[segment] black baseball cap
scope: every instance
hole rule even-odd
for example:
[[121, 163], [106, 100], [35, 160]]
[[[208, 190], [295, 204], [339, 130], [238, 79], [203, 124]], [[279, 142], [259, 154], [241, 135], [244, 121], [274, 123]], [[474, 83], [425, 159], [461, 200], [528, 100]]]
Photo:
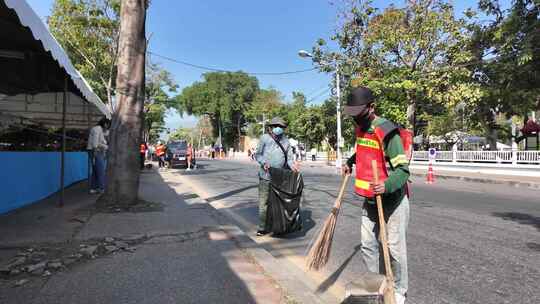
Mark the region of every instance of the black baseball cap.
[[344, 114], [352, 116], [355, 116], [361, 113], [367, 106], [375, 101], [375, 98], [372, 91], [366, 87], [357, 87], [352, 90], [347, 99], [347, 102], [344, 108]]

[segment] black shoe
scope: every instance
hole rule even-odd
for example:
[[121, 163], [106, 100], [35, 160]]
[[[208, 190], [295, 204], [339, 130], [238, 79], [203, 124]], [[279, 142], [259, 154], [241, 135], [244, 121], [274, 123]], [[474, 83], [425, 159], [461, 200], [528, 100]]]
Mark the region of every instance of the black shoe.
[[258, 236], [263, 236], [269, 233], [268, 231], [262, 230], [258, 230], [256, 234]]

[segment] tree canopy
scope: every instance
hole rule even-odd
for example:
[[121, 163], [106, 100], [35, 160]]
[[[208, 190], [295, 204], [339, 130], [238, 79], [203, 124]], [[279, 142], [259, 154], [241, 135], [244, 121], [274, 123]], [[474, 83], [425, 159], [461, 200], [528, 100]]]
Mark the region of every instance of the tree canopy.
[[144, 131], [143, 138], [148, 142], [154, 142], [159, 138], [160, 134], [165, 128], [165, 117], [168, 109], [173, 108], [175, 104], [174, 97], [170, 96], [177, 90], [178, 86], [170, 73], [159, 65], [151, 62], [147, 60], [145, 83], [144, 125]]
[[48, 20], [49, 29], [68, 54], [74, 65], [86, 79], [99, 97], [111, 106], [113, 100], [117, 68], [117, 61], [120, 20], [120, 0], [55, 0], [51, 14]]
[[184, 88], [181, 94], [176, 97], [177, 102], [176, 106], [179, 113], [187, 113], [199, 116], [207, 115], [211, 119], [215, 137], [218, 137], [219, 130], [221, 129], [223, 143], [227, 146], [239, 149], [240, 138], [245, 132], [245, 128], [248, 118], [246, 114], [257, 97], [259, 90], [259, 84], [257, 78], [249, 75], [243, 72], [212, 72], [203, 74], [203, 80], [194, 83], [190, 86]]
[[378, 97], [378, 113], [398, 123], [407, 124], [417, 132], [426, 120], [442, 108], [449, 108], [464, 100], [473, 104], [479, 97], [480, 91], [474, 83], [470, 82], [471, 71], [464, 66], [472, 57], [471, 53], [464, 50], [468, 40], [468, 32], [464, 30], [465, 21], [454, 17], [454, 11], [450, 3], [440, 0], [407, 1], [405, 6], [400, 8], [392, 5], [381, 11], [372, 6], [370, 1], [352, 1], [343, 11], [343, 21], [332, 38], [339, 44], [339, 51], [330, 51], [326, 49], [326, 42], [321, 38], [314, 48], [314, 61], [320, 65], [322, 70], [332, 70], [326, 63], [331, 62], [338, 65], [346, 81], [346, 89], [358, 85], [365, 85], [372, 89]]
[[[474, 64], [469, 67], [474, 74], [473, 80], [482, 88], [482, 96], [473, 113], [472, 118], [485, 128], [490, 146], [494, 148], [499, 132], [504, 125], [497, 123], [497, 116], [504, 115], [508, 117], [515, 115], [527, 116], [529, 111], [540, 110], [540, 59], [540, 7], [537, 1], [531, 0], [517, 0], [512, 2], [512, 6], [506, 10], [501, 9], [499, 2], [492, 0], [480, 0], [479, 5], [480, 11], [491, 18], [489, 22], [474, 19], [469, 26], [473, 34], [469, 47], [475, 58]], [[476, 15], [476, 11], [467, 12], [473, 19]]]

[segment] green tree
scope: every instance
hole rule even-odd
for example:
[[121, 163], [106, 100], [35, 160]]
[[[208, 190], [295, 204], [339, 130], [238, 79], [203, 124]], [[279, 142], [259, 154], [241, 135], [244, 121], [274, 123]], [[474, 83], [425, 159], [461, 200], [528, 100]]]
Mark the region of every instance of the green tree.
[[111, 106], [115, 90], [118, 56], [118, 45], [120, 21], [120, 0], [55, 0], [51, 14], [48, 20], [49, 29], [68, 54], [74, 65], [86, 79], [99, 97]]
[[262, 127], [263, 119], [265, 122], [276, 116], [281, 115], [284, 111], [285, 106], [282, 100], [283, 98], [281, 92], [273, 88], [267, 89], [260, 89], [257, 93], [253, 102], [248, 108], [245, 114], [247, 121], [249, 122], [248, 135], [255, 137], [262, 135]]
[[259, 90], [258, 79], [243, 72], [211, 72], [203, 75], [203, 80], [195, 83], [188, 87], [184, 88], [182, 92], [177, 98], [177, 102], [176, 106], [179, 113], [186, 113], [198, 116], [208, 115], [211, 119], [215, 137], [217, 138], [220, 128], [224, 142], [228, 146], [234, 146], [237, 150], [239, 149], [240, 137], [244, 134], [247, 121], [246, 113], [255, 99]]
[[292, 123], [295, 127], [295, 137], [301, 141], [309, 146], [317, 146], [324, 140], [327, 133], [325, 129], [324, 120], [324, 114], [320, 106], [311, 106], [306, 108], [293, 119]]
[[[529, 111], [540, 110], [540, 64], [540, 6], [537, 0], [518, 0], [512, 1], [512, 6], [507, 10], [502, 10], [498, 1], [490, 0], [480, 0], [479, 5], [481, 12], [491, 18], [490, 22], [480, 21], [473, 22], [470, 27], [474, 34], [471, 40], [470, 49], [475, 57], [475, 64], [470, 66], [470, 70], [474, 73], [474, 79], [482, 88], [483, 94], [478, 106], [478, 110], [474, 112], [473, 119], [485, 128], [487, 138], [491, 148], [495, 150], [498, 133], [506, 133], [509, 127], [497, 123], [497, 117], [503, 114], [509, 117], [513, 115], [527, 116]], [[476, 15], [471, 9], [468, 13], [472, 18]]]
[[[472, 55], [464, 49], [468, 40], [468, 33], [465, 29], [465, 21], [456, 19], [453, 8], [448, 2], [440, 0], [407, 1], [403, 9], [392, 6], [380, 11], [371, 6], [371, 1], [351, 1], [350, 5], [346, 6], [342, 15], [342, 22], [332, 39], [338, 43], [339, 52], [326, 50], [326, 42], [321, 38], [314, 48], [314, 62], [321, 64], [322, 71], [333, 71], [332, 66], [339, 65], [341, 73], [344, 77], [345, 91], [353, 85], [364, 85], [370, 87], [378, 97], [377, 111], [381, 115], [402, 124], [407, 123], [418, 133], [419, 123], [425, 113], [431, 114], [440, 104], [449, 109], [461, 101], [475, 103], [481, 91], [470, 80], [471, 71], [462, 65], [470, 61]], [[335, 65], [327, 65], [329, 61]]]
[[194, 129], [195, 133], [193, 145], [199, 149], [203, 148], [204, 146], [209, 144], [215, 140], [213, 136], [213, 130], [211, 122], [208, 117], [201, 117], [198, 121]]
[[196, 135], [196, 131], [195, 128], [179, 128], [171, 132], [169, 136], [169, 140], [175, 141], [176, 140], [185, 140], [189, 142], [193, 142], [192, 141]]
[[178, 87], [171, 74], [157, 64], [151, 62], [147, 59], [146, 73], [145, 80], [146, 81], [145, 88], [144, 122], [143, 136], [143, 140], [147, 142], [154, 142], [158, 139], [160, 134], [165, 128], [165, 122], [164, 120], [168, 109], [173, 108], [175, 104], [175, 99], [169, 95], [177, 91]]
[[[290, 137], [301, 139], [302, 142], [307, 142], [306, 140], [307, 136], [305, 132], [307, 129], [304, 123], [313, 119], [305, 118], [311, 116], [316, 113], [309, 113], [306, 111], [310, 109], [306, 106], [306, 98], [304, 94], [300, 92], [292, 92], [293, 100], [289, 104], [285, 105], [284, 110], [283, 117], [288, 123], [288, 133]], [[299, 119], [300, 117], [304, 117], [304, 119]]]
[[450, 146], [459, 141], [463, 139], [459, 131], [463, 129], [462, 121], [459, 117], [455, 111], [449, 111], [432, 117], [429, 120], [427, 131], [428, 135], [432, 136], [436, 136], [441, 138]]
[[199, 149], [212, 142], [214, 139], [212, 135], [213, 131], [212, 130], [211, 121], [207, 117], [203, 117], [199, 119], [195, 127], [189, 128], [181, 128], [177, 129], [170, 133], [169, 140], [186, 140], [191, 143], [195, 148]]

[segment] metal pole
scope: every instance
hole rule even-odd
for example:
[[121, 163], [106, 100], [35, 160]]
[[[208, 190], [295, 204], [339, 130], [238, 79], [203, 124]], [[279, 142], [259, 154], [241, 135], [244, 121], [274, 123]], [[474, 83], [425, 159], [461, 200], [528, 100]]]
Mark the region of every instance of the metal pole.
[[[93, 163], [92, 164], [93, 153], [89, 150], [87, 150], [88, 161], [87, 164], [87, 183], [88, 191], [90, 191], [92, 186], [92, 182], [91, 181], [92, 177]], [[87, 116], [87, 127], [89, 133], [91, 129], [90, 108], [89, 103], [85, 103], [87, 111], [86, 110]]]
[[200, 134], [198, 144], [198, 150], [200, 150], [202, 135], [203, 131], [203, 127], [201, 126], [200, 130]]
[[223, 144], [222, 146], [222, 141], [221, 126], [221, 121], [219, 117], [218, 120], [218, 127], [219, 137], [218, 135], [219, 141], [219, 148], [222, 148]]
[[68, 81], [66, 74], [64, 84], [63, 100], [62, 109], [62, 140], [61, 159], [61, 163], [60, 186], [60, 196], [59, 207], [63, 207], [64, 205], [65, 186], [64, 182], [65, 172], [65, 161], [66, 139], [66, 127], [65, 123], [66, 117], [67, 90], [67, 85]]
[[337, 155], [336, 160], [336, 168], [340, 169], [342, 165], [342, 161], [341, 148], [340, 146], [342, 141], [341, 130], [341, 114], [340, 93], [341, 95], [340, 88], [340, 82], [339, 67], [336, 63], [336, 97], [337, 99], [336, 104], [336, 108], [337, 130], [337, 147], [336, 151]]
[[219, 143], [218, 148], [219, 158], [222, 158], [222, 153], [223, 147], [222, 142], [221, 125], [221, 120], [219, 115], [218, 118], [218, 125], [219, 139]]
[[265, 119], [266, 121], [265, 117], [265, 113], [263, 113], [262, 129], [262, 133], [264, 136], [265, 132]]

